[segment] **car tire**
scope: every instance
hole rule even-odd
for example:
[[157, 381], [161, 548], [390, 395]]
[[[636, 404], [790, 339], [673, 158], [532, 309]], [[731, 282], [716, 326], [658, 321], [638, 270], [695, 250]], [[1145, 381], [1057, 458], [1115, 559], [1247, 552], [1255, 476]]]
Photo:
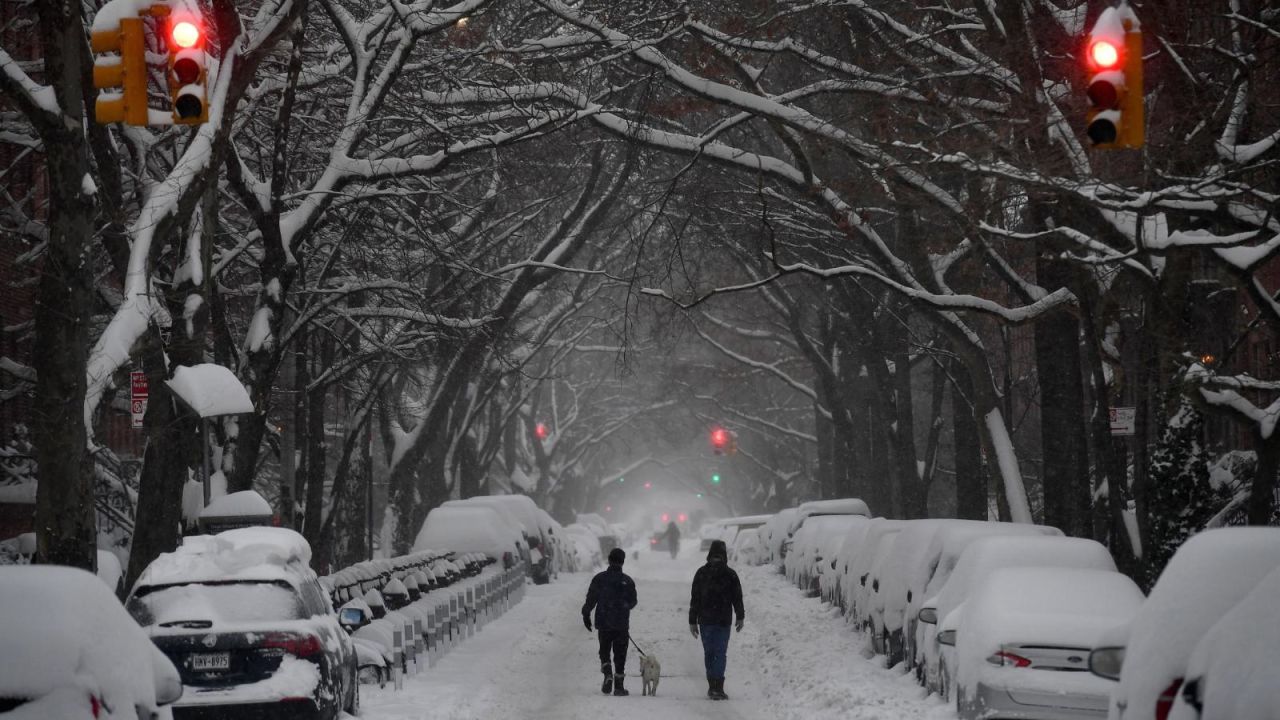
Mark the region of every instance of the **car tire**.
[[353, 677], [351, 696], [345, 711], [349, 715], [358, 717], [360, 714], [360, 683]]

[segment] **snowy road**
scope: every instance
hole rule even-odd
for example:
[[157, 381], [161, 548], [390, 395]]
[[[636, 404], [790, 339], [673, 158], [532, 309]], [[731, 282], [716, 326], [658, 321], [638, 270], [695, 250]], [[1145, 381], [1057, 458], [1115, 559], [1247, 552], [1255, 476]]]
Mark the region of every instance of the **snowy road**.
[[690, 547], [677, 560], [645, 550], [624, 569], [636, 579], [640, 603], [632, 616], [632, 634], [646, 651], [656, 653], [664, 669], [656, 698], [640, 696], [639, 663], [633, 647], [628, 656], [627, 684], [631, 697], [601, 696], [595, 636], [582, 627], [580, 609], [589, 575], [563, 576], [550, 586], [532, 587], [524, 601], [424, 673], [407, 679], [403, 691], [363, 687], [363, 719], [368, 720], [477, 720], [481, 718], [524, 720], [622, 720], [639, 719], [806, 720], [822, 719], [949, 720], [955, 715], [900, 673], [863, 658], [863, 639], [846, 627], [838, 613], [803, 595], [767, 568], [738, 568], [744, 584], [747, 626], [731, 640], [726, 686], [730, 702], [708, 701], [700, 644], [687, 633], [688, 585], [703, 555]]

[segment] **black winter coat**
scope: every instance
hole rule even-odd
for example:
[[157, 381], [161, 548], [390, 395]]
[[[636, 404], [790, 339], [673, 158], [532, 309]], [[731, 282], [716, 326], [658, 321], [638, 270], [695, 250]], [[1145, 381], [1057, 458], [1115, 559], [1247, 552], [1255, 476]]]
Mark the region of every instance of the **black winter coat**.
[[740, 581], [735, 571], [722, 561], [708, 561], [705, 565], [698, 569], [693, 580], [690, 603], [689, 616], [689, 624], [731, 626], [734, 612], [739, 620], [744, 619], [743, 597]]
[[594, 576], [590, 584], [586, 599], [582, 609], [584, 619], [589, 617], [594, 608], [595, 614], [595, 626], [598, 630], [613, 631], [629, 631], [629, 613], [637, 604], [637, 595], [634, 581], [624, 573], [619, 565], [610, 565], [607, 569]]

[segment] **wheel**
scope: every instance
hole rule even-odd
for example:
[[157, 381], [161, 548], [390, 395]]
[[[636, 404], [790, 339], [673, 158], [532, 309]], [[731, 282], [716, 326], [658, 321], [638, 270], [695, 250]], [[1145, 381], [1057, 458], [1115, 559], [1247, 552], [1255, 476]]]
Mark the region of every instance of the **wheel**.
[[353, 716], [359, 716], [360, 712], [360, 685], [357, 678], [353, 676], [351, 684], [352, 687], [349, 701], [344, 711]]

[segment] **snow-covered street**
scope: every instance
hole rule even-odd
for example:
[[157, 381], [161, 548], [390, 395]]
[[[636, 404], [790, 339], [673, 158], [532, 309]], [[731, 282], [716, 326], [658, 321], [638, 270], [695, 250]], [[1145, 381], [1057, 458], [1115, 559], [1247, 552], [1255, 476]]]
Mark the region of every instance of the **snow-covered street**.
[[428, 670], [406, 680], [402, 691], [363, 686], [363, 717], [367, 720], [469, 719], [486, 718], [581, 720], [645, 718], [709, 718], [763, 720], [843, 718], [889, 720], [925, 718], [940, 720], [955, 717], [936, 696], [928, 698], [909, 678], [863, 657], [864, 639], [847, 627], [837, 611], [805, 596], [769, 567], [738, 567], [744, 587], [747, 623], [743, 633], [731, 639], [726, 687], [730, 702], [712, 702], [707, 699], [700, 643], [689, 635], [686, 617], [690, 579], [704, 556], [696, 547], [686, 547], [678, 559], [644, 550], [637, 561], [630, 555], [625, 570], [636, 579], [640, 603], [631, 617], [632, 635], [645, 651], [655, 653], [662, 663], [662, 675], [656, 698], [640, 696], [639, 659], [633, 647], [628, 656], [628, 698], [601, 696], [595, 636], [583, 627], [579, 611], [590, 575], [563, 576], [551, 585], [532, 587], [522, 602]]

